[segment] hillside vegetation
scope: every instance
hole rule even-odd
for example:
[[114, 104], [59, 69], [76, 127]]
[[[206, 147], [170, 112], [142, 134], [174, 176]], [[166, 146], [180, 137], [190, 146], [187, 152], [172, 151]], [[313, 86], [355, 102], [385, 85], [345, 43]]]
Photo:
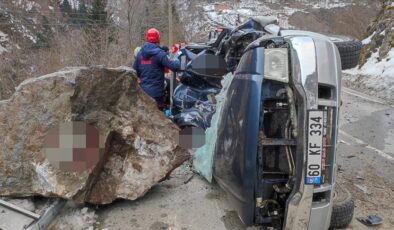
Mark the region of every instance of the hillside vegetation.
[[[168, 45], [168, 8], [166, 0], [119, 0], [115, 1], [97, 0], [21, 0], [17, 1], [0, 1], [0, 99], [6, 99], [14, 92], [14, 88], [22, 81], [28, 78], [50, 73], [67, 66], [103, 65], [112, 67], [123, 65], [130, 65], [133, 59], [133, 49], [143, 44], [146, 30], [152, 27], [158, 28], [162, 33], [162, 44]], [[174, 39], [179, 41], [183, 40], [178, 17], [174, 6], [173, 17], [175, 26]]]
[[364, 46], [362, 52], [360, 62], [360, 68], [364, 65], [374, 52], [378, 52], [378, 55], [381, 60], [388, 57], [389, 52], [394, 48], [394, 1], [390, 0], [386, 0], [383, 5], [379, 13], [376, 18], [368, 27], [365, 37], [369, 37], [363, 41]]

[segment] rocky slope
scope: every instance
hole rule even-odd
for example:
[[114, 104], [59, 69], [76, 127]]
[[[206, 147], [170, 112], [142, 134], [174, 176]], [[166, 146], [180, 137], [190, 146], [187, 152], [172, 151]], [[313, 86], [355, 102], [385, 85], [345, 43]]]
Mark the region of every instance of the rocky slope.
[[344, 5], [338, 5], [335, 7], [330, 7], [310, 8], [304, 11], [297, 11], [289, 17], [289, 23], [291, 27], [318, 32], [330, 33], [348, 35], [354, 36], [360, 40], [364, 38], [367, 27], [375, 17], [379, 10], [380, 5], [379, 1], [354, 1]]
[[380, 59], [384, 59], [388, 57], [389, 53], [394, 47], [394, 1], [390, 0], [386, 0], [383, 5], [375, 20], [369, 25], [366, 33], [368, 37], [363, 42], [364, 46], [362, 52], [360, 63], [360, 66], [363, 66], [371, 56], [371, 55], [377, 51]]
[[368, 93], [387, 100], [392, 103], [394, 103], [394, 19], [394, 1], [390, 0], [386, 0], [376, 18], [369, 26], [364, 40], [362, 41], [363, 45], [359, 66], [353, 69], [346, 71], [344, 76], [345, 84], [349, 87], [362, 90]]

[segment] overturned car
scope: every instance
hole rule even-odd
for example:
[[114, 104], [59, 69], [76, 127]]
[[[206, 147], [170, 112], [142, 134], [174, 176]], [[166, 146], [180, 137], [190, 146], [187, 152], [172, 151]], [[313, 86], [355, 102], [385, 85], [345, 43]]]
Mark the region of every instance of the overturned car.
[[[201, 172], [210, 181], [210, 174], [220, 186], [228, 193], [241, 220], [247, 225], [257, 225], [279, 229], [326, 229], [330, 227], [344, 227], [351, 221], [354, 205], [349, 193], [335, 184], [336, 164], [336, 151], [340, 102], [341, 70], [353, 67], [357, 64], [361, 43], [353, 38], [293, 30], [284, 30], [277, 26], [275, 19], [269, 17], [253, 18], [236, 28], [224, 28], [217, 38], [205, 44], [188, 45], [179, 55], [182, 62], [182, 70], [177, 77], [181, 80], [178, 85], [172, 80], [172, 112], [175, 122], [182, 128], [193, 127], [215, 132], [209, 138], [210, 148], [205, 148], [203, 158], [213, 158], [203, 165], [209, 172]], [[222, 85], [224, 75], [228, 78], [226, 85]], [[217, 94], [222, 94], [223, 100], [218, 100]]]

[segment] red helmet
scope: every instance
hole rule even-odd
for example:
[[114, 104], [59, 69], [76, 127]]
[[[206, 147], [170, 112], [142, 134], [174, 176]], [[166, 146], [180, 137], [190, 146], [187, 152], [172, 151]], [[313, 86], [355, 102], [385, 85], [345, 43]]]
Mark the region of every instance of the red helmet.
[[156, 43], [160, 43], [160, 33], [157, 29], [153, 28], [152, 28], [148, 30], [146, 34], [146, 42]]

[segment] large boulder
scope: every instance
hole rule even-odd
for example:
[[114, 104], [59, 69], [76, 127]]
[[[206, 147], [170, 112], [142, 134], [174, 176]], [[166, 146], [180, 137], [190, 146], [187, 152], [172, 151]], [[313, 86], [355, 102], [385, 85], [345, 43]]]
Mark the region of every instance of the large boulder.
[[79, 203], [86, 202], [97, 204], [107, 204], [118, 198], [133, 200], [143, 195], [155, 184], [188, 158], [187, 152], [177, 145], [178, 128], [158, 110], [154, 101], [142, 91], [136, 82], [136, 78], [132, 70], [127, 68], [107, 69], [102, 67], [80, 68], [70, 68], [44, 76], [27, 80], [20, 84], [10, 99], [0, 102], [0, 196], [24, 197], [37, 195], [70, 199]]

